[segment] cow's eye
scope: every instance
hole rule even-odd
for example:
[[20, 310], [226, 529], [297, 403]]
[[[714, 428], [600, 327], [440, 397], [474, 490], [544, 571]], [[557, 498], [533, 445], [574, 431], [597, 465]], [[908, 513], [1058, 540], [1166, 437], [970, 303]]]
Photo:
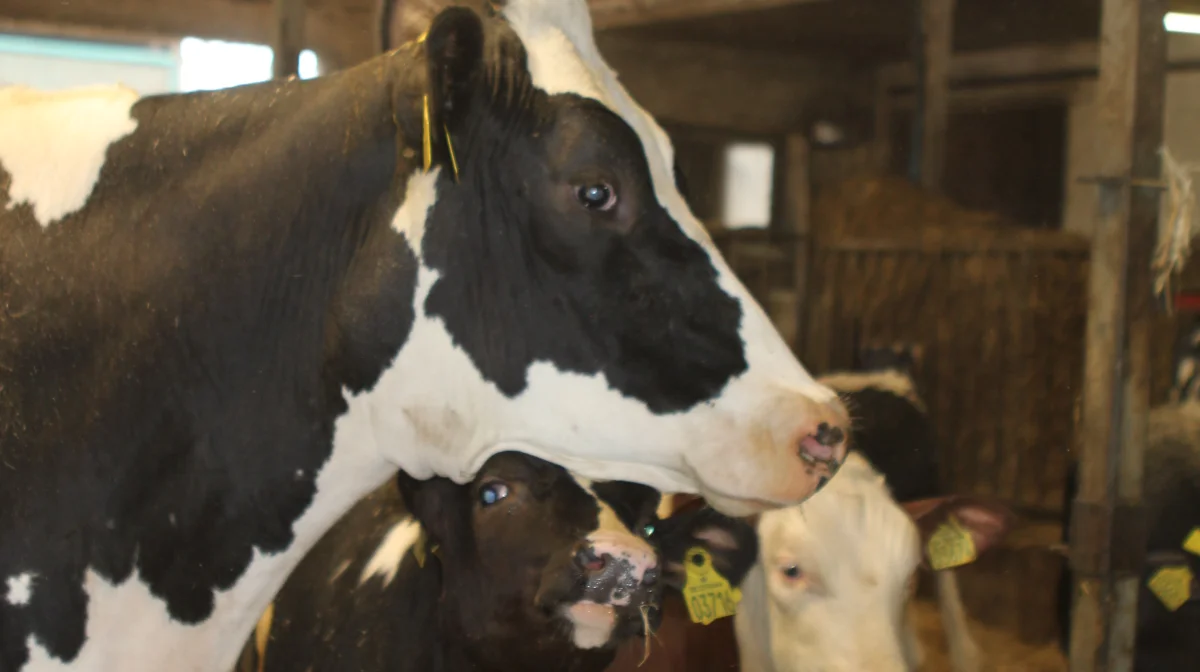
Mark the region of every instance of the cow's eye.
[[647, 538], [651, 537], [655, 530], [655, 525], [652, 523], [647, 523], [642, 529], [643, 536]]
[[802, 576], [802, 572], [797, 565], [789, 565], [781, 568], [781, 574], [790, 581], [798, 580]]
[[609, 211], [616, 205], [617, 199], [616, 193], [611, 185], [604, 183], [595, 183], [578, 187], [576, 193], [578, 201], [586, 209], [597, 211]]
[[480, 503], [485, 507], [492, 505], [506, 498], [509, 493], [509, 489], [505, 484], [496, 482], [486, 485], [481, 488], [479, 492]]

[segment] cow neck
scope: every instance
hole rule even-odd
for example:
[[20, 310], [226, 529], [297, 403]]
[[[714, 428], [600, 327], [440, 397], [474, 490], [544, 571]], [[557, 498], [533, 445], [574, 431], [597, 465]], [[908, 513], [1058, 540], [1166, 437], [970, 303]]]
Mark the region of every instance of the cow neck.
[[[244, 636], [307, 548], [359, 498], [391, 474], [378, 455], [334, 456], [334, 424], [347, 408], [346, 391], [371, 385], [385, 355], [399, 350], [412, 324], [372, 323], [371, 311], [413, 309], [396, 294], [416, 272], [412, 251], [388, 228], [410, 173], [419, 166], [423, 64], [398, 53], [312, 82], [270, 83], [217, 93], [147, 98], [131, 109], [139, 129], [111, 147], [106, 167], [81, 218], [80, 246], [99, 236], [111, 254], [80, 253], [85, 265], [55, 258], [68, 278], [38, 277], [48, 295], [65, 294], [71, 316], [45, 314], [24, 348], [0, 362], [18, 365], [4, 377], [7, 390], [25, 402], [0, 430], [0, 443], [14, 446], [0, 475], [0, 578], [34, 576], [31, 598], [8, 618], [0, 668], [19, 669], [23, 660], [55, 658], [95, 667], [121, 649], [139, 652], [122, 670], [171, 668], [175, 656], [196, 657], [200, 667], [229, 669]], [[41, 366], [48, 343], [83, 363], [51, 369]], [[121, 290], [107, 302], [96, 298], [97, 287]], [[373, 361], [361, 352], [385, 353]]]

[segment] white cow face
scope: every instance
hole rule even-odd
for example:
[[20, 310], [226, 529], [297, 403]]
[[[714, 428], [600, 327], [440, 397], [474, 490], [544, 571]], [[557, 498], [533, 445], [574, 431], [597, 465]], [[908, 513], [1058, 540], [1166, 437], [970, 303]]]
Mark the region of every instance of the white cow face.
[[917, 669], [919, 650], [905, 614], [915, 588], [916, 572], [924, 557], [925, 542], [935, 527], [917, 522], [936, 522], [951, 511], [972, 534], [979, 553], [1000, 538], [1005, 526], [1003, 509], [978, 502], [959, 499], [934, 499], [916, 503], [914, 516], [892, 498], [884, 478], [862, 457], [853, 452], [830, 485], [802, 505], [762, 514], [759, 525], [760, 560], [743, 585], [743, 602], [735, 621], [744, 672], [833, 672], [844, 671], [899, 672]]

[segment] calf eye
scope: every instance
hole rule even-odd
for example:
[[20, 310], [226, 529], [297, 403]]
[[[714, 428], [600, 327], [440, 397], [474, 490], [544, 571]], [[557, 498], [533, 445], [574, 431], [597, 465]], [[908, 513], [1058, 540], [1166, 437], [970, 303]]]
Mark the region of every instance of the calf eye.
[[643, 527], [642, 532], [644, 537], [648, 538], [652, 536], [655, 530], [655, 527], [653, 523], [648, 523]]
[[795, 565], [792, 565], [782, 568], [781, 572], [783, 576], [790, 580], [795, 580], [801, 577], [802, 573], [799, 567]]
[[479, 493], [480, 503], [485, 507], [492, 505], [506, 498], [509, 493], [508, 487], [502, 483], [493, 483], [482, 487]]
[[589, 210], [604, 211], [610, 210], [616, 205], [617, 199], [615, 191], [611, 185], [602, 183], [579, 186], [576, 193], [578, 200], [582, 206]]

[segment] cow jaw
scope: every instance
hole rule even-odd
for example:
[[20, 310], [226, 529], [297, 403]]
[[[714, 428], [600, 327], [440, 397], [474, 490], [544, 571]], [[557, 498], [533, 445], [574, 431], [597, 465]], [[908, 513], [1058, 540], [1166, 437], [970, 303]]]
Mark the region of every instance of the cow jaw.
[[564, 608], [565, 615], [572, 627], [572, 637], [574, 645], [581, 649], [591, 649], [600, 648], [608, 644], [612, 637], [616, 624], [616, 609], [611, 605], [603, 605], [588, 601], [583, 601]]

